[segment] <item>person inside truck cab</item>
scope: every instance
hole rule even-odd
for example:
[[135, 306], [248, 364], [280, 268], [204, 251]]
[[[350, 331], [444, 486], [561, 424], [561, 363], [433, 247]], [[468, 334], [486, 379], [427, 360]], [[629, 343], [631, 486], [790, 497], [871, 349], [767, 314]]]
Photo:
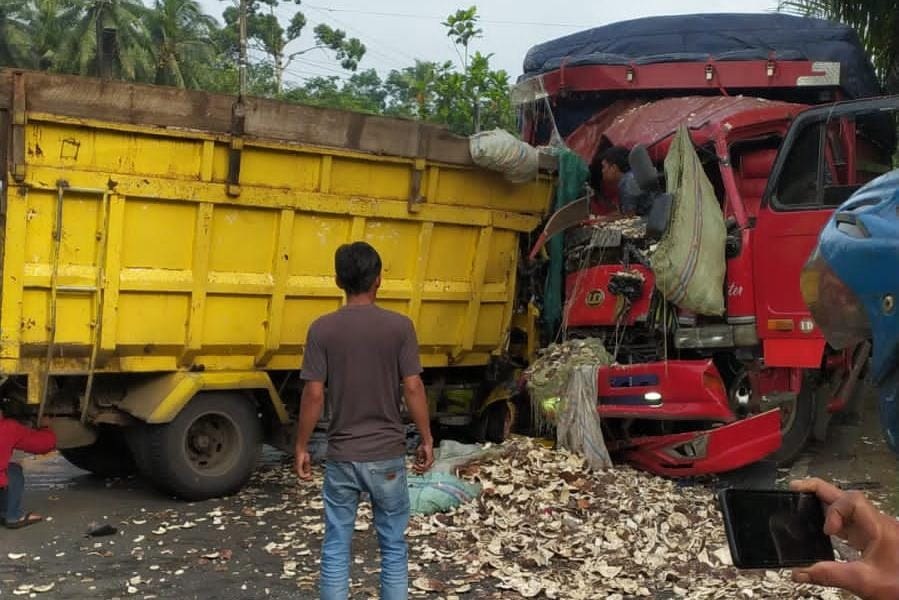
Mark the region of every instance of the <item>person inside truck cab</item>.
[[24, 476], [22, 468], [18, 463], [12, 461], [13, 451], [18, 450], [33, 454], [45, 454], [56, 448], [56, 436], [49, 426], [49, 419], [44, 417], [38, 429], [32, 429], [11, 418], [6, 418], [0, 410], [0, 518], [5, 528], [14, 529], [28, 526], [43, 521], [42, 517], [34, 513], [25, 513], [22, 508], [22, 499], [24, 491]]
[[652, 207], [652, 198], [639, 188], [631, 171], [629, 161], [629, 150], [622, 146], [612, 146], [598, 153], [591, 164], [591, 184], [600, 197], [594, 199], [592, 209], [595, 214], [611, 214], [618, 213], [628, 216], [646, 216]]

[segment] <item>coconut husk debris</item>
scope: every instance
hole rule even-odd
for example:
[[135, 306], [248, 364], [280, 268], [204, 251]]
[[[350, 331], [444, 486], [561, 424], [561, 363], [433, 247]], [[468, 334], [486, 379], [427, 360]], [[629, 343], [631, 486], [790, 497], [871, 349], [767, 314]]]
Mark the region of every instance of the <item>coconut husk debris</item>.
[[[408, 531], [411, 596], [444, 600], [540, 598], [578, 599], [675, 598], [816, 598], [826, 600], [851, 597], [832, 590], [792, 583], [787, 572], [740, 572], [730, 566], [722, 522], [709, 488], [683, 485], [624, 467], [590, 472], [581, 458], [566, 451], [554, 451], [535, 439], [515, 437], [479, 461], [462, 466], [458, 476], [484, 486], [480, 497], [447, 513], [411, 519]], [[0, 572], [0, 588], [12, 596], [165, 598], [193, 596], [212, 581], [220, 598], [316, 598], [322, 535], [322, 469], [316, 466], [313, 482], [299, 482], [289, 462], [266, 465], [236, 496], [194, 504], [178, 503], [160, 510], [145, 509], [112, 520], [119, 532], [104, 538], [55, 539], [42, 549], [43, 557], [19, 550], [11, 539]], [[362, 502], [357, 519], [351, 587], [351, 598], [377, 598], [379, 566], [370, 504]], [[58, 564], [74, 555], [81, 557], [68, 567]]]
[[[480, 482], [485, 490], [479, 499], [448, 514], [413, 520], [409, 533], [417, 555], [432, 557], [416, 566], [426, 572], [437, 563], [452, 564], [462, 575], [455, 580], [463, 587], [488, 582], [507, 592], [501, 597], [586, 599], [591, 598], [801, 598], [840, 599], [841, 593], [813, 586], [793, 584], [787, 571], [741, 572], [732, 567], [721, 518], [710, 489], [686, 486], [625, 467], [599, 472], [589, 472], [581, 458], [565, 451], [554, 451], [529, 438], [511, 440], [504, 456], [461, 469], [460, 475]], [[444, 583], [438, 593], [463, 593]]]

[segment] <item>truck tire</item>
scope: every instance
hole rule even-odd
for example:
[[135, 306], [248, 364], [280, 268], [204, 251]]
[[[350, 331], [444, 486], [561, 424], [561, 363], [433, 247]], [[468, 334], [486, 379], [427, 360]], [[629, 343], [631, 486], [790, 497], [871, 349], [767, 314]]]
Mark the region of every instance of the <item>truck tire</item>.
[[503, 401], [499, 401], [487, 407], [482, 417], [485, 421], [484, 428], [484, 437], [486, 441], [499, 444], [505, 441], [511, 433], [512, 415], [507, 402]]
[[815, 403], [815, 396], [810, 389], [812, 384], [808, 378], [804, 378], [801, 391], [793, 402], [782, 405], [781, 409], [786, 412], [782, 415], [782, 424], [781, 428], [782, 438], [781, 447], [769, 457], [780, 467], [790, 466], [799, 456], [804, 449], [813, 430], [816, 410]]
[[137, 470], [136, 464], [121, 432], [118, 428], [112, 428], [106, 427], [99, 430], [97, 439], [93, 444], [86, 446], [60, 449], [59, 451], [62, 456], [76, 467], [89, 472], [99, 477], [115, 477], [133, 475]]
[[190, 401], [172, 422], [160, 425], [148, 425], [134, 440], [143, 445], [143, 451], [138, 453], [142, 471], [146, 471], [156, 486], [183, 499], [193, 501], [233, 494], [245, 484], [254, 470], [261, 451], [262, 430], [255, 403], [241, 394], [226, 392], [201, 393]]

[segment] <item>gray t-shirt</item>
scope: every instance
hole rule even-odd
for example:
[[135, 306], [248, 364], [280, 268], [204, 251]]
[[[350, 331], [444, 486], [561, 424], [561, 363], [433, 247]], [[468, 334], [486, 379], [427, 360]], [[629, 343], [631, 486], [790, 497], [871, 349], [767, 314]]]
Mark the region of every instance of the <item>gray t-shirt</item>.
[[405, 429], [401, 415], [400, 378], [421, 374], [421, 368], [417, 342], [413, 324], [406, 316], [370, 305], [348, 305], [315, 321], [309, 328], [301, 373], [302, 380], [326, 383], [331, 416], [328, 432], [328, 460], [366, 462], [393, 458], [405, 455]]

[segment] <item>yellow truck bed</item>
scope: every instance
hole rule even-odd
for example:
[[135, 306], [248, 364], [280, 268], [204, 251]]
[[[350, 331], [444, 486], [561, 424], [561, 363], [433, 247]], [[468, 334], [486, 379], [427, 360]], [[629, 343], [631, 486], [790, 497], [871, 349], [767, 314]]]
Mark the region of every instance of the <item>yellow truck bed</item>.
[[382, 255], [384, 266], [380, 305], [408, 315], [415, 321], [425, 367], [484, 364], [506, 344], [512, 315], [520, 234], [535, 229], [549, 205], [550, 181], [543, 179], [517, 186], [470, 163], [467, 141], [440, 128], [413, 122], [248, 98], [243, 122], [235, 121], [233, 97], [83, 78], [0, 70], [0, 114], [9, 142], [2, 152], [8, 166], [3, 193], [3, 275], [0, 302], [0, 375], [28, 375], [30, 402], [40, 400], [32, 385], [57, 375], [101, 373], [287, 370], [299, 367], [307, 328], [315, 318], [340, 306], [343, 298], [333, 279], [333, 253], [340, 244], [355, 240], [369, 241]]

